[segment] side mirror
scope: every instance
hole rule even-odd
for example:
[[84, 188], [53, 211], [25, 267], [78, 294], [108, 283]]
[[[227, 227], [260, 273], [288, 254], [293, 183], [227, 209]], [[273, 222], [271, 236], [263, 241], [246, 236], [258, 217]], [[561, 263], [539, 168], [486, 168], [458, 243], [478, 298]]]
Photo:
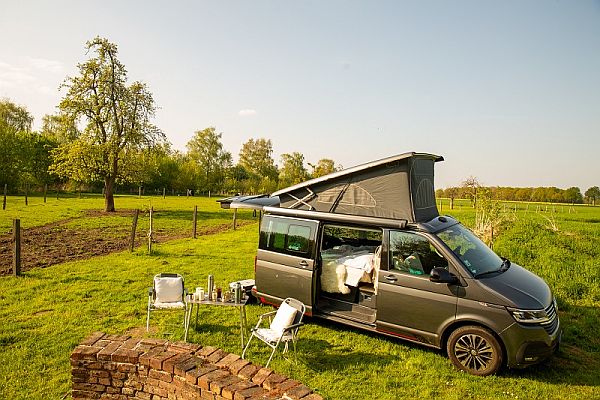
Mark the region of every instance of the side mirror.
[[459, 282], [458, 278], [453, 274], [446, 269], [442, 267], [436, 267], [431, 270], [430, 275], [430, 281], [436, 283], [441, 283], [454, 284]]

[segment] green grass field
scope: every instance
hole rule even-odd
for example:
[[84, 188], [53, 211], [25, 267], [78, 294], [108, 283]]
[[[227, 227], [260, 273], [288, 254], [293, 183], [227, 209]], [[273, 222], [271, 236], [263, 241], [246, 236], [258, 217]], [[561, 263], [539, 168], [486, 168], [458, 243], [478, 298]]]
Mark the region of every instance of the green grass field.
[[[600, 398], [600, 340], [597, 335], [600, 318], [600, 207], [580, 207], [536, 213], [536, 206], [519, 204], [517, 210], [501, 232], [495, 242], [495, 251], [531, 270], [545, 279], [557, 294], [564, 333], [561, 353], [546, 363], [523, 370], [508, 370], [495, 377], [479, 378], [458, 372], [442, 352], [312, 319], [301, 330], [297, 363], [293, 364], [279, 357], [272, 362], [273, 368], [304, 382], [328, 399], [385, 399], [416, 398], [473, 399], [488, 398], [525, 399]], [[155, 273], [168, 271], [184, 274], [187, 287], [206, 286], [207, 274], [214, 274], [218, 284], [253, 276], [253, 263], [257, 242], [257, 224], [249, 223], [238, 230], [157, 244], [155, 253], [148, 256], [141, 246], [134, 253], [124, 252], [28, 271], [20, 278], [0, 277], [0, 399], [58, 399], [70, 391], [69, 354], [78, 342], [92, 332], [145, 334], [146, 291]], [[12, 218], [21, 217], [26, 228], [83, 215], [87, 209], [103, 207], [100, 196], [51, 200], [45, 205], [35, 197], [26, 208], [21, 199], [10, 198], [8, 210], [0, 214], [0, 232], [8, 232]], [[231, 222], [231, 211], [220, 210], [214, 198], [141, 198], [123, 196], [116, 199], [117, 209], [142, 208], [151, 204], [165, 216], [164, 226], [188, 230], [192, 207], [197, 204], [204, 214], [203, 224]], [[230, 352], [240, 353], [236, 310], [214, 307], [201, 309], [198, 330], [191, 330], [189, 340], [203, 344], [219, 346]], [[183, 334], [179, 313], [157, 313], [153, 318], [151, 335], [181, 341]], [[444, 204], [442, 213], [455, 216], [468, 225], [474, 220], [472, 208], [462, 202], [452, 211]], [[75, 220], [95, 227], [104, 224], [130, 224], [130, 217], [109, 217], [91, 221], [84, 218]], [[249, 356], [252, 361], [263, 365], [268, 357], [267, 349], [254, 346]], [[248, 306], [248, 321], [251, 326], [268, 307]], [[251, 211], [240, 214], [242, 220], [253, 221]], [[551, 229], [549, 217], [559, 231]]]

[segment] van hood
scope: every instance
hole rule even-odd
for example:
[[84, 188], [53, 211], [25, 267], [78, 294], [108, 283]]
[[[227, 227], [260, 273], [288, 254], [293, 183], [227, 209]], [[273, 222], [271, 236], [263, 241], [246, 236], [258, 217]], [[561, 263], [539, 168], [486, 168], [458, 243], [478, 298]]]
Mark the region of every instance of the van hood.
[[552, 301], [552, 294], [550, 289], [544, 280], [526, 269], [512, 262], [510, 268], [505, 272], [495, 275], [490, 275], [477, 279], [480, 285], [490, 292], [496, 297], [503, 301], [503, 305], [521, 309], [543, 309], [550, 305]]

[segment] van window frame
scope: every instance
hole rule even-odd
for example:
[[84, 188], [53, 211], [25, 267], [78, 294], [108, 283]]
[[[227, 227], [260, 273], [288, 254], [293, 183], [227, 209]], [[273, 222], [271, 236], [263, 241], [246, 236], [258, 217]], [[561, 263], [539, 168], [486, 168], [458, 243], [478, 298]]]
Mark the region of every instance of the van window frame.
[[[319, 225], [318, 221], [305, 219], [294, 218], [279, 216], [266, 215], [263, 218], [259, 235], [259, 249], [292, 256], [304, 258], [312, 258], [316, 247], [316, 238]], [[289, 249], [289, 233], [292, 226], [304, 227], [310, 229], [309, 235], [307, 239], [307, 248], [304, 250], [293, 250]], [[274, 231], [267, 229], [267, 224], [272, 222], [279, 223], [284, 223], [286, 226], [283, 248], [276, 248], [269, 245], [269, 234]]]
[[381, 265], [381, 269], [389, 272], [418, 277], [423, 276], [429, 278], [429, 275], [410, 275], [390, 267], [389, 262], [391, 249], [390, 248], [390, 232], [395, 231], [416, 234], [428, 240], [428, 241], [448, 262], [448, 270], [456, 275], [461, 279], [461, 285], [466, 285], [462, 279], [465, 274], [463, 265], [451, 250], [446, 246], [444, 242], [433, 233], [406, 229], [396, 229], [388, 228], [384, 230], [384, 244], [382, 250], [386, 255], [382, 254]]

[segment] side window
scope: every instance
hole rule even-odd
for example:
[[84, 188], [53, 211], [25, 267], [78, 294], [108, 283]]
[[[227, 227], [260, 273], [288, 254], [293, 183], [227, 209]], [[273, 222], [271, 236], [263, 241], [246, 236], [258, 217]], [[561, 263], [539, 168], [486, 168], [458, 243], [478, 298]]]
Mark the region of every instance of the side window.
[[285, 246], [285, 240], [288, 228], [288, 224], [284, 222], [269, 220], [269, 226], [267, 244], [267, 248], [275, 250], [284, 250]]
[[414, 275], [419, 275], [428, 276], [431, 270], [435, 267], [439, 267], [448, 268], [448, 261], [442, 256], [439, 253], [431, 243], [424, 237], [414, 233], [399, 231], [390, 231], [390, 250], [389, 254], [390, 258], [389, 262], [390, 270], [394, 270]]
[[310, 226], [303, 225], [293, 220], [288, 220], [269, 218], [264, 220], [261, 229], [259, 248], [300, 256], [307, 255], [311, 249], [311, 240], [313, 232]]
[[307, 252], [309, 247], [310, 241], [310, 235], [311, 231], [310, 227], [297, 225], [289, 225], [287, 244], [286, 250], [294, 252]]

